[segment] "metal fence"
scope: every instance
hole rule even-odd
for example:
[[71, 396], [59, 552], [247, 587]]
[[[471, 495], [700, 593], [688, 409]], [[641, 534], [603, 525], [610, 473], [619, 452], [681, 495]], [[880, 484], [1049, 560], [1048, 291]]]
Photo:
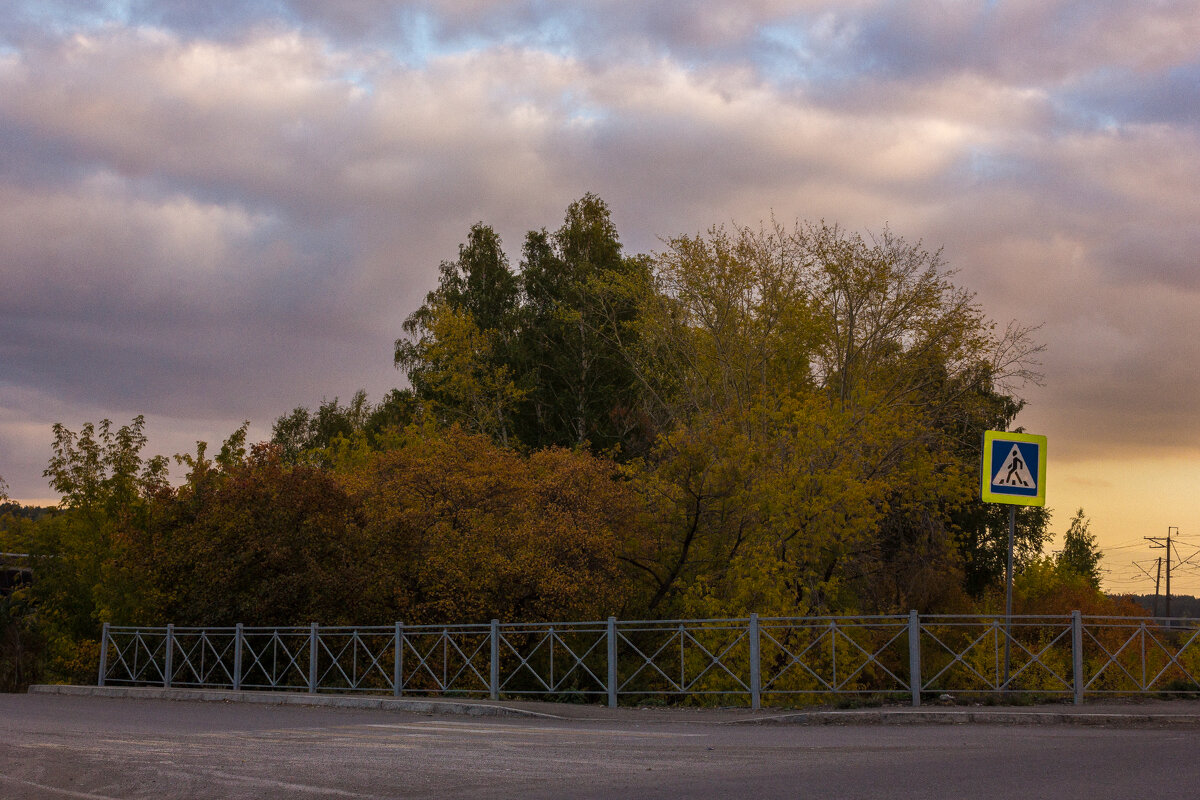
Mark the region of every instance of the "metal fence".
[[755, 708], [826, 701], [837, 696], [896, 696], [919, 706], [923, 696], [947, 694], [1001, 697], [1012, 692], [1083, 700], [1085, 695], [1200, 692], [1200, 620], [1066, 616], [970, 616], [920, 615], [915, 612], [902, 616], [759, 618], [704, 620], [519, 623], [353, 627], [226, 627], [220, 628], [103, 626], [98, 685], [145, 685], [266, 690], [388, 693], [398, 696], [589, 698], [615, 707], [620, 699], [682, 701], [735, 699]]

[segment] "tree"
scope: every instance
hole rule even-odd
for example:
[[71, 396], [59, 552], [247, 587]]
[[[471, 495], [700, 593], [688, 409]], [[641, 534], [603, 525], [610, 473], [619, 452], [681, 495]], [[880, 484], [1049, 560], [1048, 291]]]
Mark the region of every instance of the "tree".
[[342, 477], [362, 516], [362, 537], [372, 555], [373, 579], [355, 601], [361, 607], [384, 608], [406, 622], [485, 621], [494, 618], [518, 621], [592, 619], [622, 612], [626, 597], [626, 584], [617, 557], [621, 540], [634, 528], [635, 497], [608, 461], [585, 453], [553, 448], [523, 455], [455, 425], [444, 430], [430, 425], [408, 428], [401, 443]]
[[287, 464], [278, 445], [260, 443], [241, 451], [236, 431], [215, 463], [206, 460], [202, 443], [196, 456], [183, 459], [192, 468], [178, 492], [164, 500], [141, 563], [162, 591], [160, 616], [180, 624], [229, 625], [239, 622], [255, 625], [289, 625], [318, 619], [335, 624], [361, 622], [357, 600], [370, 565], [370, 555], [357, 531], [355, 508], [330, 471], [309, 463]]
[[[427, 295], [425, 305], [407, 319], [404, 327], [407, 333], [414, 334], [426, 326], [429, 311], [440, 306], [468, 314], [481, 331], [489, 331], [505, 337], [514, 329], [518, 303], [518, 280], [510, 269], [499, 235], [489, 226], [480, 222], [471, 226], [466, 242], [460, 245], [458, 259], [452, 262], [441, 262], [438, 288]], [[397, 362], [402, 361], [401, 352], [408, 344], [404, 339], [396, 342]]]
[[[1034, 615], [1064, 615], [1079, 609], [1084, 615], [1109, 616], [1148, 616], [1148, 609], [1141, 607], [1129, 596], [1120, 597], [1107, 595], [1090, 579], [1056, 557], [1040, 556], [1030, 561], [1014, 579], [1013, 596], [1014, 613]], [[1108, 646], [1120, 648], [1123, 639]]]
[[460, 424], [469, 430], [490, 435], [507, 446], [512, 435], [514, 410], [525, 393], [516, 386], [509, 365], [497, 357], [498, 337], [491, 332], [481, 331], [468, 311], [449, 305], [437, 305], [425, 309], [421, 338], [398, 349], [397, 364], [408, 367], [408, 374], [418, 396], [424, 399], [428, 411], [443, 424]]
[[648, 437], [639, 412], [639, 388], [632, 368], [613, 335], [629, 329], [638, 309], [637, 301], [625, 290], [631, 281], [644, 283], [649, 267], [645, 258], [625, 258], [607, 203], [590, 193], [568, 206], [563, 224], [552, 236], [544, 230], [529, 232], [525, 242], [521, 276], [524, 300], [518, 384], [528, 389], [521, 438], [531, 446], [590, 446], [598, 453], [615, 447], [626, 454], [643, 449]]
[[1090, 521], [1081, 507], [1072, 519], [1064, 536], [1063, 547], [1054, 560], [1059, 568], [1073, 573], [1085, 579], [1093, 588], [1098, 590], [1100, 585], [1100, 574], [1099, 565], [1102, 555], [1097, 545], [1095, 535], [1090, 532]]
[[406, 336], [395, 341], [394, 366], [405, 370], [417, 400], [443, 424], [460, 423], [472, 430], [492, 435], [506, 445], [512, 433], [514, 408], [523, 395], [513, 381], [513, 353], [518, 325], [518, 282], [509, 267], [499, 236], [488, 226], [477, 222], [469, 231], [467, 242], [460, 246], [457, 261], [441, 263], [438, 288], [427, 295], [425, 303], [407, 318], [403, 326]]
[[427, 295], [424, 304], [404, 321], [404, 336], [395, 341], [394, 364], [405, 371], [417, 401], [443, 425], [457, 424], [490, 435], [504, 445], [590, 447], [595, 452], [614, 450], [623, 457], [645, 449], [650, 438], [643, 423], [636, 380], [613, 335], [626, 334], [638, 305], [629, 289], [631, 280], [649, 274], [646, 258], [625, 258], [607, 204], [589, 193], [568, 207], [563, 224], [553, 233], [538, 229], [525, 236], [520, 275], [511, 272], [498, 235], [482, 222], [472, 227], [456, 261], [441, 263], [438, 287]]
[[773, 595], [793, 609], [825, 610], [863, 605], [882, 612], [935, 603], [962, 605], [954, 513], [970, 503], [978, 455], [961, 445], [964, 429], [970, 442], [979, 436], [1005, 381], [1033, 378], [1029, 357], [1037, 347], [1014, 339], [1028, 335], [1019, 328], [998, 336], [969, 294], [955, 287], [938, 256], [889, 233], [871, 242], [826, 225], [798, 225], [789, 231], [776, 224], [763, 230], [712, 228], [706, 235], [677, 237], [653, 261], [655, 291], [644, 294], [635, 342], [625, 350], [661, 428], [670, 430], [647, 463], [657, 480], [656, 497], [671, 499], [674, 535], [657, 537], [664, 545], [657, 557], [637, 559], [655, 587], [650, 602], [687, 593], [688, 582], [703, 582], [708, 600], [740, 603], [737, 584], [761, 585], [738, 560], [751, 552], [782, 587]]
[[[1003, 590], [1007, 566], [1009, 507], [1002, 504], [976, 502], [962, 505], [954, 516], [958, 540], [964, 562], [964, 588], [971, 597], [981, 598], [990, 590]], [[1016, 523], [1014, 537], [1014, 570], [1017, 574], [1042, 556], [1043, 548], [1050, 538], [1049, 525], [1051, 510], [1040, 507], [1018, 507], [1016, 511]]]
[[143, 462], [140, 455], [147, 442], [144, 416], [138, 415], [131, 423], [114, 430], [111, 420], [103, 419], [98, 426], [86, 422], [77, 435], [58, 422], [53, 426], [54, 440], [52, 447], [53, 454], [43, 475], [49, 479], [51, 487], [61, 494], [60, 507], [74, 510], [94, 519], [106, 514], [109, 518], [125, 520], [144, 507], [143, 499], [166, 485], [168, 460], [160, 455]]
[[376, 447], [387, 428], [404, 426], [412, 422], [416, 415], [417, 402], [410, 390], [391, 390], [377, 406], [369, 404], [365, 390], [359, 389], [347, 405], [342, 406], [336, 396], [331, 400], [323, 400], [315, 412], [304, 406], [297, 406], [288, 414], [277, 418], [273, 426], [271, 442], [279, 446], [281, 459], [288, 464], [307, 460], [330, 466], [328, 451], [340, 439], [350, 440], [360, 436], [367, 448]]
[[43, 474], [61, 497], [59, 513], [34, 521], [22, 520], [5, 531], [5, 539], [13, 548], [29, 554], [36, 578], [28, 594], [26, 610], [37, 615], [37, 636], [44, 644], [50, 678], [80, 679], [93, 674], [100, 626], [103, 622], [128, 623], [142, 619], [155, 603], [155, 589], [148, 575], [137, 566], [143, 531], [153, 518], [155, 498], [167, 490], [167, 460], [161, 457], [143, 458], [142, 451], [147, 442], [144, 417], [140, 416], [117, 428], [110, 420], [84, 424], [78, 433], [55, 423], [52, 455]]

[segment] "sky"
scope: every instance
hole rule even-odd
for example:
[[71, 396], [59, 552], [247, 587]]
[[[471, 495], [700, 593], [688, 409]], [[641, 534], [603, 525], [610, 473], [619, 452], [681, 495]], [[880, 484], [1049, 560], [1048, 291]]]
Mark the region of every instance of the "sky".
[[[1020, 426], [1049, 437], [1047, 500], [1058, 535], [1082, 506], [1104, 551], [1107, 589], [1152, 592], [1155, 552], [1144, 539], [1178, 527], [1179, 559], [1200, 551], [1200, 6], [1198, 0], [733, 0], [632, 2], [300, 0], [11, 0], [0, 5], [0, 471], [14, 500], [55, 503], [42, 472], [50, 455], [51, 425], [146, 416], [151, 453], [191, 452], [197, 439], [217, 443], [248, 419], [252, 439], [268, 438], [275, 417], [365, 388], [372, 400], [404, 382], [392, 365], [392, 343], [474, 221], [494, 225], [516, 264], [524, 231], [560, 225], [566, 205], [591, 190], [607, 201], [627, 252], [660, 250], [664, 238], [726, 224], [823, 219], [863, 233], [891, 231], [937, 249], [993, 320], [1042, 326], [1044, 384], [1025, 387]], [[1173, 590], [1200, 593], [1199, 556], [1173, 574]]]

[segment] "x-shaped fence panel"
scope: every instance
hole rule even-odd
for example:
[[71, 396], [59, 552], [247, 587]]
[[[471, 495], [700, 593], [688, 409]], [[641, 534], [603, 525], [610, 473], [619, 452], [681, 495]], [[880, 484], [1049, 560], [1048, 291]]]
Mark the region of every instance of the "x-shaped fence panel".
[[317, 688], [338, 691], [393, 691], [395, 633], [392, 627], [351, 628], [347, 627], [321, 627], [317, 634], [318, 656], [316, 675]]
[[638, 695], [684, 695], [747, 694], [751, 693], [749, 664], [751, 652], [747, 620], [697, 620], [620, 623], [617, 629], [618, 673], [618, 693]]
[[205, 629], [201, 628], [173, 628], [171, 640], [173, 649], [171, 685], [197, 687], [213, 686], [232, 687], [236, 683], [234, 679], [237, 641], [236, 628]]
[[922, 691], [959, 693], [1021, 691], [1052, 694], [1073, 692], [1072, 620], [1058, 616], [1014, 618], [1009, 625], [1003, 617], [995, 618], [940, 616], [925, 618], [922, 623]]
[[403, 641], [401, 690], [408, 693], [473, 695], [490, 694], [490, 627], [485, 625], [466, 625], [462, 626], [408, 626], [403, 629]]
[[906, 616], [863, 618], [764, 619], [761, 623], [762, 692], [774, 694], [882, 694], [909, 691], [909, 622]]
[[600, 695], [607, 692], [607, 627], [596, 623], [557, 624], [514, 624], [497, 626], [498, 641], [496, 651], [498, 662], [494, 668], [499, 692], [511, 695]]
[[167, 633], [165, 629], [146, 629], [123, 627], [112, 627], [107, 629], [107, 639], [102, 644], [101, 683], [126, 684], [161, 684], [165, 683], [166, 667]]
[[239, 687], [249, 689], [308, 689], [310, 685], [310, 668], [313, 644], [310, 629], [298, 628], [245, 628], [242, 637], [242, 653], [241, 662], [243, 671]]
[[1084, 649], [1085, 691], [1096, 693], [1163, 692], [1200, 692], [1200, 622], [1193, 620], [1135, 620], [1116, 618], [1091, 618], [1084, 628], [1083, 643]]

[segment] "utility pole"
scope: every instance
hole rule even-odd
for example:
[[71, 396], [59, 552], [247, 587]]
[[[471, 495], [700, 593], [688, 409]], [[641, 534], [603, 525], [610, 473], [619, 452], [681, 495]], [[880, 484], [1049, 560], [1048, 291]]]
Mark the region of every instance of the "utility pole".
[[1160, 590], [1160, 584], [1162, 568], [1162, 558], [1158, 557], [1157, 561], [1156, 578], [1156, 584], [1155, 597], [1153, 611], [1153, 616], [1157, 617], [1158, 613]]
[[1165, 582], [1165, 615], [1168, 620], [1168, 626], [1170, 625], [1171, 611], [1171, 556], [1172, 552], [1171, 539], [1171, 532], [1172, 528], [1168, 526], [1168, 533], [1166, 538], [1165, 553], [1166, 557]]
[[[1143, 537], [1150, 542], [1152, 549], [1165, 549], [1166, 566], [1165, 591], [1165, 617], [1169, 620], [1171, 616], [1171, 567], [1172, 545], [1172, 532], [1178, 533], [1178, 526], [1169, 526], [1167, 537]], [[1156, 607], [1158, 593], [1156, 580]], [[1160, 568], [1162, 560], [1160, 556]]]

